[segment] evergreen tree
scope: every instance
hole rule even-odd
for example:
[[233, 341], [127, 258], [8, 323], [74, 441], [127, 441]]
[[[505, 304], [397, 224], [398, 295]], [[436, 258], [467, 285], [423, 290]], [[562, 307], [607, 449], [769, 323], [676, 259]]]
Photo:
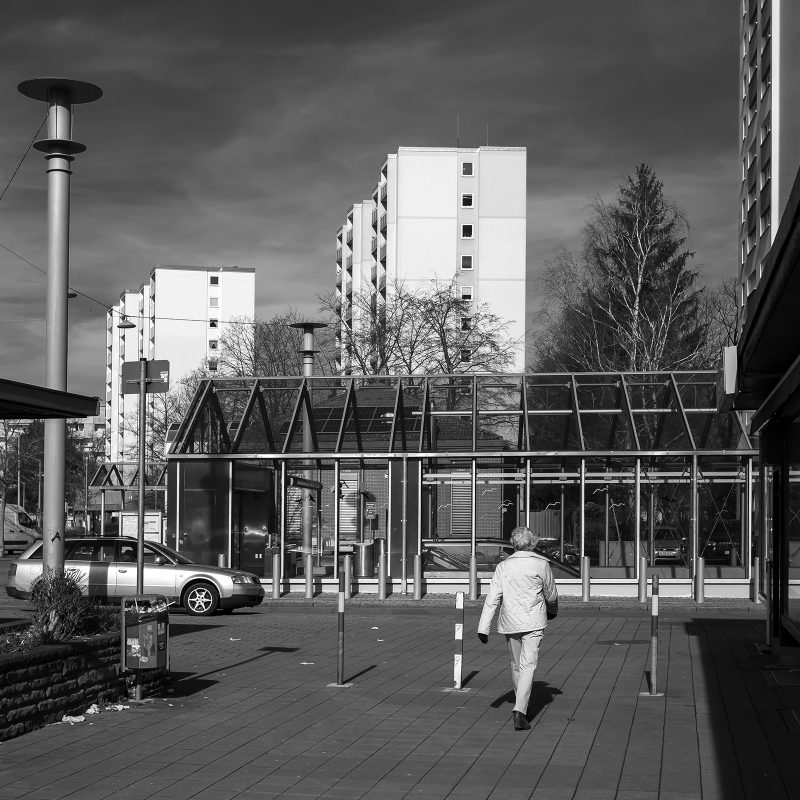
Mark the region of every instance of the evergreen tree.
[[535, 345], [536, 369], [567, 371], [618, 371], [673, 370], [708, 366], [710, 357], [705, 337], [709, 326], [705, 289], [698, 283], [698, 273], [689, 267], [694, 254], [686, 248], [689, 227], [683, 213], [663, 196], [663, 185], [649, 166], [642, 163], [620, 188], [616, 202], [609, 206], [599, 200], [593, 204], [594, 216], [586, 226], [582, 261], [579, 265], [565, 249], [547, 267], [545, 278], [545, 330]]

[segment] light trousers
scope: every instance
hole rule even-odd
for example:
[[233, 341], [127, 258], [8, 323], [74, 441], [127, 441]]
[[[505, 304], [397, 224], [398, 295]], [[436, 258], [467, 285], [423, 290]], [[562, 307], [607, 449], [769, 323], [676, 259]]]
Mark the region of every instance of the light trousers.
[[531, 692], [534, 674], [538, 661], [539, 646], [543, 635], [543, 629], [511, 634], [506, 634], [510, 657], [512, 678], [515, 694], [515, 701], [514, 710], [526, 714]]

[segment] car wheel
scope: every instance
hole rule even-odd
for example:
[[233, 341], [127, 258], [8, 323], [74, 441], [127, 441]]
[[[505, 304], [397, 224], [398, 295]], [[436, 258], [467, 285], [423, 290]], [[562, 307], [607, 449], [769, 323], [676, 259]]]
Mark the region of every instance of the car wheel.
[[219, 594], [216, 588], [208, 583], [202, 582], [191, 585], [187, 590], [183, 599], [183, 606], [190, 615], [203, 616], [208, 616], [212, 614], [217, 610], [219, 602]]

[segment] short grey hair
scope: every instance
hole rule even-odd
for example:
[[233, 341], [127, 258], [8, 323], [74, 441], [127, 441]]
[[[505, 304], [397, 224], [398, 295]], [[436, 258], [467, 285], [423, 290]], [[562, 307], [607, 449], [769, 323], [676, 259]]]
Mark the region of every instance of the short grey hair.
[[511, 532], [510, 541], [516, 551], [533, 551], [537, 546], [540, 537], [532, 532], [528, 527], [522, 526], [518, 526]]

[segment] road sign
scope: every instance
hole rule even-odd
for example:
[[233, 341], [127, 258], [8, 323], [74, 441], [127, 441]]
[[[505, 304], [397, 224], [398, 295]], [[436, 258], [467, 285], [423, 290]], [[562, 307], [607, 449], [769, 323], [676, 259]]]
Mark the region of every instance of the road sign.
[[364, 509], [364, 518], [371, 520], [377, 518], [377, 503], [372, 501], [366, 501]]
[[[146, 365], [146, 393], [166, 393], [169, 388], [169, 370], [170, 366], [168, 360], [147, 360]], [[139, 360], [122, 363], [122, 394], [140, 394], [139, 386], [141, 363]]]

